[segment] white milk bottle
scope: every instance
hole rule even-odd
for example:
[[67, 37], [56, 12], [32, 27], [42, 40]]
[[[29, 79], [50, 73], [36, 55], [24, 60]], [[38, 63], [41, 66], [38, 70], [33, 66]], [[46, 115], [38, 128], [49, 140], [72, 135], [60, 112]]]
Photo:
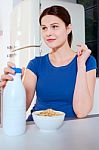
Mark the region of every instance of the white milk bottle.
[[5, 134], [6, 134], [10, 136], [14, 136], [23, 134], [25, 132], [26, 124], [26, 95], [24, 87], [21, 80], [21, 76], [22, 70], [19, 68], [13, 68], [15, 71], [15, 75], [10, 75], [13, 76], [13, 81], [7, 81], [6, 87], [4, 88], [3, 95], [3, 127]]

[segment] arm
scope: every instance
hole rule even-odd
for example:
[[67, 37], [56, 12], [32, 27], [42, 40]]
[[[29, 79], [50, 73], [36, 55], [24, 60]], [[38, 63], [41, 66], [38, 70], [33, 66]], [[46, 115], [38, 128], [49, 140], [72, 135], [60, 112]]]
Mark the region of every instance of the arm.
[[[30, 70], [28, 69], [24, 70], [26, 69], [22, 68], [22, 78], [23, 84], [25, 88], [26, 92], [26, 109], [28, 109], [33, 99], [35, 92], [36, 83], [37, 79], [36, 75]], [[5, 87], [8, 80], [11, 80], [9, 81], [13, 80], [12, 76], [9, 74], [15, 74], [15, 72], [12, 68], [11, 70], [11, 67], [15, 67], [15, 64], [11, 62], [9, 62], [8, 61], [7, 66], [8, 67], [4, 68], [4, 73], [1, 77], [0, 87], [4, 88]]]
[[26, 109], [27, 111], [33, 99], [35, 92], [36, 83], [37, 79], [36, 75], [30, 70], [28, 69], [26, 69], [22, 80], [23, 82], [24, 88], [25, 86], [26, 94]]
[[73, 107], [74, 111], [79, 119], [80, 118], [87, 116], [87, 115], [91, 110], [93, 106], [94, 91], [95, 87], [96, 77], [96, 69], [88, 71], [87, 73], [86, 71], [86, 67], [85, 65], [86, 61], [90, 55], [91, 51], [88, 49], [86, 45], [80, 45], [79, 49], [78, 50], [78, 54], [77, 63], [78, 69], [76, 81], [74, 93], [73, 100]]
[[87, 116], [87, 115], [91, 110], [93, 106], [94, 91], [95, 87], [96, 77], [96, 70], [89, 71], [86, 73], [85, 69], [81, 68], [78, 71], [77, 76], [75, 88], [73, 100], [73, 105], [74, 111], [79, 119], [80, 118]]

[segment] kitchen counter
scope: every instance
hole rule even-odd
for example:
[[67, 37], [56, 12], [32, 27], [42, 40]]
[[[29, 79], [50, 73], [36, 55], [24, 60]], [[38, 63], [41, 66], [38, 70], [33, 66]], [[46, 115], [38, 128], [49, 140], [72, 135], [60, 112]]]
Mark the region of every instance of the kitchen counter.
[[0, 150], [41, 150], [82, 150], [99, 150], [99, 115], [95, 115], [97, 116], [92, 116], [87, 118], [81, 119], [70, 120], [66, 120], [61, 128], [54, 132], [42, 132], [36, 127], [34, 123], [31, 124], [31, 123], [27, 125], [26, 132], [21, 136], [10, 137], [5, 135], [2, 128], [0, 128]]

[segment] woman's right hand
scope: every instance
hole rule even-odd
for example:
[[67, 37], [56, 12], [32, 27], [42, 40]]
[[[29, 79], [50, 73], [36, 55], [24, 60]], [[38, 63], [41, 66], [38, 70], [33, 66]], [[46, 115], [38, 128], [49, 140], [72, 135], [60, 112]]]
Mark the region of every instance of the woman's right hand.
[[9, 62], [8, 61], [7, 66], [8, 67], [4, 68], [4, 73], [1, 77], [1, 80], [0, 87], [4, 88], [5, 87], [8, 80], [11, 80], [9, 81], [13, 80], [13, 77], [8, 74], [13, 74], [11, 75], [15, 74], [15, 71], [12, 69], [10, 68], [15, 67], [15, 64], [11, 62]]

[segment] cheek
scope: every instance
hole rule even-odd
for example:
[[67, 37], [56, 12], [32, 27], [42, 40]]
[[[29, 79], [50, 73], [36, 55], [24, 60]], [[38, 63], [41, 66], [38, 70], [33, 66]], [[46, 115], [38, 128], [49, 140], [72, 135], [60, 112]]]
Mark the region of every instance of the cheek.
[[62, 29], [56, 32], [56, 34], [60, 36], [66, 36], [66, 30], [64, 29]]
[[62, 40], [66, 40], [67, 39], [67, 35], [65, 31], [63, 32], [63, 31], [57, 34], [59, 39], [62, 41]]
[[41, 34], [41, 35], [43, 39], [45, 39], [45, 35], [42, 31]]

